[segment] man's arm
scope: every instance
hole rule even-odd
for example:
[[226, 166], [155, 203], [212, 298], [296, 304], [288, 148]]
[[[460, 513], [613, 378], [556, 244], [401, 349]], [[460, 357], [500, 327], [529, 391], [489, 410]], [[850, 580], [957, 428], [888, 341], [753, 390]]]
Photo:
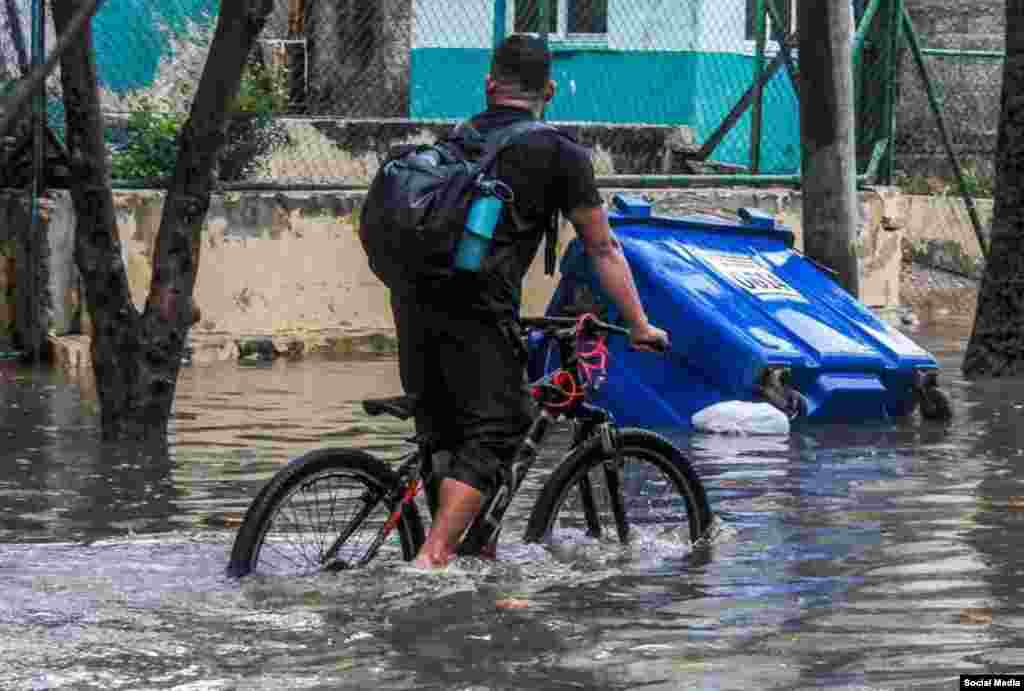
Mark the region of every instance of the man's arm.
[[631, 330], [631, 342], [634, 348], [645, 350], [665, 350], [669, 344], [668, 336], [664, 331], [650, 325], [636, 289], [632, 273], [621, 248], [610, 227], [604, 206], [575, 208], [569, 215], [597, 274], [602, 287], [619, 309]]

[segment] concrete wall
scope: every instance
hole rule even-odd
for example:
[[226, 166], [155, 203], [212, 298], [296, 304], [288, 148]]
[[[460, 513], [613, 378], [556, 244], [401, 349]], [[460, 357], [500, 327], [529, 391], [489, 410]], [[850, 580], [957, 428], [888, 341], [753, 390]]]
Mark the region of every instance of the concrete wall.
[[[330, 352], [346, 354], [390, 352], [394, 343], [387, 289], [370, 273], [355, 228], [362, 192], [322, 194], [238, 194], [214, 196], [204, 233], [195, 298], [203, 316], [190, 333], [195, 361], [233, 360], [246, 355], [254, 342], [283, 354]], [[899, 203], [899, 193], [885, 189], [862, 192], [862, 301], [875, 308], [899, 306], [900, 237], [905, 206]], [[796, 231], [797, 247], [801, 247], [801, 193], [791, 190], [657, 190], [648, 192], [658, 214], [677, 215], [701, 211], [722, 214], [744, 207], [757, 207], [772, 213]], [[133, 298], [138, 308], [144, 306], [152, 274], [150, 261], [164, 197], [157, 191], [115, 194], [122, 248]], [[79, 291], [69, 247], [73, 227], [62, 210], [50, 226], [51, 246], [62, 249], [51, 253], [49, 290], [56, 305], [50, 333], [65, 338], [52, 338], [58, 362], [87, 361], [87, 340], [66, 335], [75, 330]], [[542, 313], [558, 280], [543, 274], [543, 251], [528, 273], [524, 288], [524, 313]], [[70, 197], [65, 193], [54, 193], [52, 204], [70, 210]], [[564, 248], [575, 234], [563, 223], [559, 245]], [[608, 200], [617, 190], [602, 191]]]
[[[904, 195], [902, 202], [907, 223], [905, 252], [910, 252], [910, 258], [916, 259], [927, 265], [944, 268], [980, 279], [983, 262], [981, 247], [962, 198], [958, 196], [940, 196]], [[973, 202], [982, 226], [982, 232], [987, 241], [994, 209], [993, 199], [975, 199]]]
[[[273, 182], [316, 183], [367, 185], [391, 149], [399, 145], [431, 143], [450, 133], [457, 120], [402, 120], [319, 118], [314, 120], [281, 118], [259, 127], [250, 121], [235, 120], [229, 130], [228, 147], [220, 162], [220, 179], [224, 182], [265, 179]], [[553, 123], [593, 151], [595, 167], [599, 175], [687, 172], [709, 169], [705, 165], [695, 168], [684, 160], [687, 154], [699, 149], [691, 129], [683, 126], [629, 124]], [[110, 118], [114, 127], [124, 127], [124, 119]]]

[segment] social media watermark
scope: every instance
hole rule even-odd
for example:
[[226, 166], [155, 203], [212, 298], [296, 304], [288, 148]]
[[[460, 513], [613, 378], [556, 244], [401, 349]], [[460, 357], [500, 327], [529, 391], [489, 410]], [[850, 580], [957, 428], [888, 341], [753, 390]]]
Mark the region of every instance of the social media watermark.
[[1012, 674], [973, 674], [973, 675], [960, 675], [960, 691], [969, 690], [1002, 689], [1021, 689], [1024, 691], [1024, 675]]

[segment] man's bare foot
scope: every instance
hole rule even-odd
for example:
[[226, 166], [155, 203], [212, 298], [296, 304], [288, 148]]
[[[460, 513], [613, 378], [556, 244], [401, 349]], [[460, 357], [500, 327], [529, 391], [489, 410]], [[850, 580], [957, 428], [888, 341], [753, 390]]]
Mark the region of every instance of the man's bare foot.
[[448, 564], [460, 539], [480, 509], [482, 502], [482, 493], [469, 485], [450, 478], [445, 478], [440, 485], [440, 506], [425, 542], [420, 549], [413, 563], [419, 568], [430, 569], [442, 568]]
[[451, 555], [441, 554], [429, 549], [423, 548], [411, 564], [418, 569], [431, 570], [443, 568], [447, 566], [450, 560]]

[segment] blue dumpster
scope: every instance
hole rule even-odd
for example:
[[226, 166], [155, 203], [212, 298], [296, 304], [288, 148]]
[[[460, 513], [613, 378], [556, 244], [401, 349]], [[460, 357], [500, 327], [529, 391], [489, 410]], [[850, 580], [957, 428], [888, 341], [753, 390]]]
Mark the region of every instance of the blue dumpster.
[[[730, 400], [771, 402], [793, 418], [824, 422], [854, 422], [883, 420], [911, 415], [920, 403], [923, 416], [942, 418], [949, 412], [948, 398], [936, 387], [938, 364], [930, 354], [880, 319], [841, 288], [826, 271], [794, 249], [794, 233], [757, 209], [740, 209], [738, 222], [707, 215], [668, 218], [655, 216], [643, 198], [618, 195], [609, 219], [631, 266], [642, 301], [652, 322], [671, 333], [672, 349], [664, 356], [629, 351], [624, 338], [609, 339], [611, 358], [607, 380], [591, 399], [611, 411], [620, 424], [659, 428], [688, 427], [694, 413], [716, 403]], [[611, 321], [620, 317], [603, 293], [578, 240], [570, 242], [561, 264], [562, 277], [546, 314], [557, 315], [596, 309]], [[557, 354], [538, 336], [530, 341], [530, 377], [538, 378], [558, 367]]]

